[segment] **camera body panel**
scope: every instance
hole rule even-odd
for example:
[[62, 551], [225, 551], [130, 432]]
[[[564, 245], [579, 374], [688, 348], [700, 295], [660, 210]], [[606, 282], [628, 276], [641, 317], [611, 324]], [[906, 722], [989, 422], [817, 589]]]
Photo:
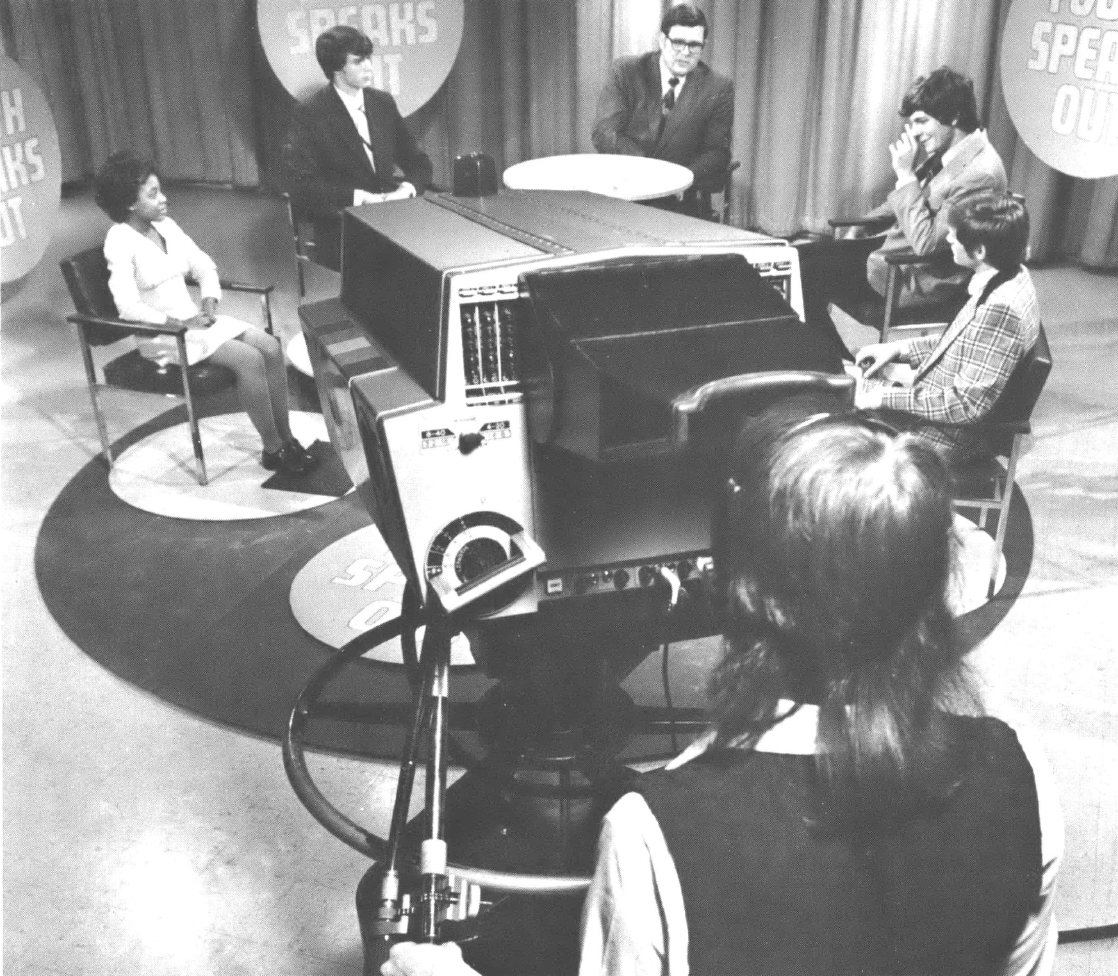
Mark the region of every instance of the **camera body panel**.
[[[606, 601], [649, 584], [649, 572], [664, 566], [694, 567], [709, 549], [709, 477], [691, 458], [674, 456], [662, 436], [662, 413], [677, 384], [707, 378], [699, 363], [733, 359], [733, 369], [840, 369], [805, 332], [796, 250], [783, 241], [593, 194], [555, 191], [513, 191], [476, 199], [439, 195], [350, 209], [344, 216], [342, 297], [302, 306], [300, 314], [332, 443], [401, 569], [425, 600], [436, 577], [464, 589], [504, 557], [515, 556], [517, 529], [542, 546], [546, 563], [483, 599], [476, 612], [487, 619], [531, 614], [542, 608]], [[631, 276], [636, 293], [653, 288], [647, 318], [674, 293], [660, 278], [696, 264], [738, 268], [734, 307], [748, 304], [730, 322], [715, 279], [685, 295], [690, 328], [685, 336], [668, 318], [644, 335], [640, 315], [628, 314], [627, 335], [608, 348], [610, 318], [625, 316], [614, 276]], [[574, 288], [548, 310], [539, 303], [540, 282]], [[769, 361], [779, 346], [779, 366], [749, 357], [755, 345]], [[596, 331], [582, 347], [566, 334], [585, 336], [589, 322]], [[703, 345], [717, 335], [722, 347], [713, 353]]]

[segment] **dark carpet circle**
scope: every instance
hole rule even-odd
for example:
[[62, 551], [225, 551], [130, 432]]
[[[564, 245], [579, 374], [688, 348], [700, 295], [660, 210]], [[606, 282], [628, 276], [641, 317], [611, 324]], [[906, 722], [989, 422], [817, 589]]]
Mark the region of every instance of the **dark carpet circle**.
[[[277, 741], [282, 737], [293, 703], [313, 672], [335, 651], [308, 635], [293, 618], [288, 600], [293, 578], [311, 558], [336, 540], [372, 522], [354, 494], [301, 513], [259, 521], [214, 523], [169, 519], [131, 508], [112, 494], [103, 462], [98, 457], [84, 466], [59, 494], [45, 516], [35, 547], [35, 570], [46, 608], [74, 644], [112, 673], [166, 701], [208, 719]], [[1017, 598], [1027, 577], [1033, 549], [1032, 520], [1023, 495], [1016, 489], [1006, 538], [1007, 572], [1003, 587], [993, 600], [957, 620], [964, 650], [970, 650], [997, 626]], [[412, 697], [403, 666], [361, 659], [329, 690], [330, 698], [400, 716], [405, 727]], [[307, 737], [308, 746], [395, 759], [403, 744], [403, 729], [395, 725], [371, 726], [341, 720], [316, 722]], [[459, 701], [478, 701], [494, 684], [477, 667], [455, 667], [451, 694]], [[174, 409], [132, 431], [114, 447], [117, 451], [161, 428], [181, 421], [182, 409]]]
[[[287, 598], [293, 578], [308, 560], [328, 544], [372, 522], [354, 494], [294, 515], [244, 522], [202, 522], [165, 518], [132, 508], [112, 494], [103, 460], [95, 457], [65, 486], [46, 514], [36, 542], [35, 571], [45, 605], [64, 632], [82, 650], [110, 672], [168, 702], [224, 725], [279, 740], [294, 702], [310, 675], [334, 651], [305, 633], [291, 614]], [[345, 672], [344, 699], [376, 705], [411, 702], [411, 694], [403, 667], [362, 660]], [[346, 724], [316, 723], [310, 745], [389, 757], [397, 753], [403, 738], [393, 729], [369, 730]], [[159, 429], [182, 421], [178, 407], [133, 430], [113, 447], [116, 453]], [[455, 679], [461, 693], [477, 697], [492, 684], [475, 668], [456, 668]]]

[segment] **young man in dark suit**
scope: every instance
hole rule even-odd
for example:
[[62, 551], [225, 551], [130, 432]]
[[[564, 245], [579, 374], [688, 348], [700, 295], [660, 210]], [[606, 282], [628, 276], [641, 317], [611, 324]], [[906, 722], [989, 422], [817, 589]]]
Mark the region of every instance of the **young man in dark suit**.
[[[284, 153], [291, 177], [292, 200], [315, 216], [316, 263], [340, 270], [340, 213], [345, 207], [421, 195], [432, 179], [432, 163], [406, 127], [391, 94], [373, 88], [372, 40], [350, 26], [335, 26], [318, 36], [315, 47], [317, 60], [330, 82], [296, 107]], [[397, 166], [404, 173], [402, 182], [394, 175]]]
[[707, 22], [703, 13], [689, 3], [673, 6], [662, 19], [659, 49], [639, 56], [622, 58], [615, 62], [600, 96], [592, 141], [598, 152], [637, 155], [670, 161], [691, 168], [695, 181], [674, 208], [699, 215], [700, 193], [720, 191], [731, 157], [731, 133], [734, 111], [733, 82], [713, 71], [699, 59], [707, 38]]

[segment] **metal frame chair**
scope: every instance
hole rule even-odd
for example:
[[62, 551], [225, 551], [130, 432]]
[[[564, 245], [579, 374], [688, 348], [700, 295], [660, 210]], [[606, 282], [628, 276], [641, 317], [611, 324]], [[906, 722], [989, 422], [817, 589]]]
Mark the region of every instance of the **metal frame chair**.
[[979, 422], [962, 425], [935, 425], [940, 427], [962, 426], [983, 436], [993, 449], [993, 456], [955, 468], [956, 485], [953, 506], [958, 509], [978, 509], [979, 527], [986, 530], [989, 512], [997, 512], [997, 526], [994, 534], [995, 544], [987, 592], [988, 598], [993, 598], [1016, 477], [1016, 470], [1024, 439], [1031, 431], [1031, 414], [1051, 371], [1052, 359], [1045, 332], [1042, 326], [1037, 341], [1018, 364], [991, 412]]
[[[863, 306], [855, 310], [844, 310], [862, 324], [878, 329], [883, 341], [889, 341], [892, 333], [899, 331], [927, 333], [946, 328], [966, 302], [968, 295], [966, 285], [960, 285], [956, 293], [934, 304], [905, 308], [900, 305], [902, 268], [932, 264], [945, 259], [943, 254], [918, 255], [910, 247], [883, 255], [887, 268], [886, 291], [882, 302]], [[828, 223], [836, 237], [849, 229], [857, 227], [873, 232], [886, 230], [891, 223], [890, 217], [832, 218]], [[1008, 194], [1024, 204], [1024, 196], [1008, 190]]]
[[[714, 190], [700, 190], [696, 193], [702, 213], [707, 219], [727, 225], [730, 221], [732, 197], [731, 197], [733, 173], [740, 167], [740, 161], [735, 160], [730, 163], [725, 172], [721, 188]], [[716, 210], [713, 203], [714, 194], [720, 194], [722, 198], [720, 208]]]
[[[121, 320], [108, 286], [109, 273], [102, 249], [96, 246], [67, 258], [59, 263], [76, 311], [66, 317], [75, 326], [79, 338], [88, 387], [104, 458], [110, 470], [114, 463], [99, 392], [103, 386], [184, 398], [186, 404], [199, 484], [206, 485], [208, 481], [195, 404], [195, 397], [211, 394], [233, 384], [233, 375], [229, 370], [206, 361], [183, 368], [173, 364], [161, 367], [144, 359], [136, 349], [117, 357], [102, 367], [104, 382], [98, 381], [91, 347], [110, 344], [130, 336], [150, 336], [169, 335], [175, 338], [180, 363], [187, 363], [185, 336], [188, 330], [184, 325], [158, 325]], [[254, 293], [259, 296], [266, 332], [274, 332], [270, 299], [274, 285], [258, 286], [221, 279], [220, 286], [228, 291]]]
[[[967, 291], [964, 284], [951, 298], [934, 304], [905, 308], [900, 305], [902, 285], [902, 269], [909, 267], [926, 266], [945, 259], [942, 254], [920, 255], [910, 248], [885, 253], [883, 257], [887, 266], [886, 288], [884, 297], [875, 301], [859, 303], [857, 307], [842, 310], [861, 324], [878, 330], [883, 342], [891, 340], [893, 333], [898, 331], [927, 333], [945, 328], [967, 301]], [[836, 237], [852, 228], [861, 228], [871, 233], [888, 226], [889, 220], [862, 217], [831, 219], [828, 223]]]
[[722, 224], [729, 224], [731, 215], [732, 193], [733, 174], [740, 166], [740, 161], [735, 160], [731, 162], [726, 171], [723, 184], [721, 191], [722, 199], [722, 204], [718, 222]]
[[310, 213], [301, 208], [293, 202], [290, 193], [285, 192], [280, 195], [284, 202], [293, 241], [298, 276], [299, 298], [304, 298], [306, 294], [305, 275], [305, 265], [315, 263], [315, 245], [313, 231], [313, 221]]

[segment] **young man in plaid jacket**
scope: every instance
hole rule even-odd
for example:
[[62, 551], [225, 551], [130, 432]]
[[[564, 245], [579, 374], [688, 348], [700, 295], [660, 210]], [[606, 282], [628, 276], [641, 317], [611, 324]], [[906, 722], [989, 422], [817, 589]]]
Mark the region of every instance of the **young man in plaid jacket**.
[[942, 335], [868, 345], [857, 352], [856, 363], [862, 371], [855, 402], [859, 408], [885, 408], [912, 414], [913, 428], [937, 448], [949, 463], [956, 464], [981, 455], [986, 449], [981, 439], [964, 427], [939, 427], [932, 424], [965, 424], [978, 421], [992, 409], [1018, 362], [1028, 353], [1039, 337], [1040, 321], [1036, 292], [1028, 272], [1022, 264], [1029, 233], [1029, 217], [1023, 203], [1010, 195], [994, 193], [970, 197], [950, 215], [948, 237], [955, 263], [974, 272], [969, 285], [970, 299]]

